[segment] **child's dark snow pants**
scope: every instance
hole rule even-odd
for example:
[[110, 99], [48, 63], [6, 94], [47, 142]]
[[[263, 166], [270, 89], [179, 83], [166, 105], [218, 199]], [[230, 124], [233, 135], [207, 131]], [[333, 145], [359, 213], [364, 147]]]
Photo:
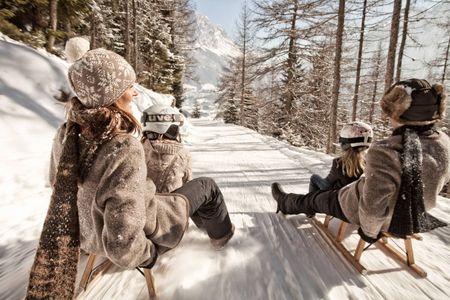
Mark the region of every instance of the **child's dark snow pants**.
[[338, 198], [338, 194], [339, 190], [330, 190], [328, 191], [318, 191], [310, 193], [304, 195], [300, 194], [284, 194], [284, 196], [280, 202], [281, 207], [281, 211], [286, 214], [294, 214], [305, 213], [311, 215], [318, 213], [323, 213], [335, 217], [344, 221], [349, 222], [342, 211]]
[[313, 174], [310, 179], [309, 190], [310, 193], [313, 192], [320, 190], [327, 190], [331, 189], [331, 185], [328, 180], [323, 178], [320, 176], [316, 174]]
[[209, 238], [217, 239], [222, 238], [230, 232], [231, 228], [231, 222], [228, 211], [221, 192], [219, 188], [213, 179], [206, 177], [199, 177], [201, 178], [196, 178], [186, 183], [181, 187], [172, 192], [184, 195], [188, 199], [190, 206], [190, 216], [198, 227], [207, 231]]

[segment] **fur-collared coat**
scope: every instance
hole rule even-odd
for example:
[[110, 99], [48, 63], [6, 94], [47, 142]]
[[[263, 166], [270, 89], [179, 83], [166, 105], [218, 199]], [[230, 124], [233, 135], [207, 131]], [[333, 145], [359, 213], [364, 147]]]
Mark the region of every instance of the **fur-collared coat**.
[[[81, 248], [87, 252], [107, 257], [116, 265], [125, 268], [133, 268], [139, 265], [148, 263], [153, 255], [152, 251], [157, 250], [159, 254], [178, 245], [188, 225], [189, 207], [187, 200], [184, 196], [176, 194], [155, 195], [155, 186], [151, 180], [147, 179], [147, 171], [145, 165], [145, 157], [142, 145], [136, 138], [128, 134], [116, 135], [109, 141], [102, 145], [85, 180], [78, 186], [77, 202], [79, 218]], [[65, 124], [58, 129], [53, 145], [49, 177], [52, 186], [54, 182], [65, 133]]]
[[[380, 231], [388, 229], [399, 193], [402, 172], [400, 156], [402, 152], [402, 135], [394, 135], [385, 140], [375, 143], [370, 147], [366, 156], [366, 164], [364, 174], [360, 179], [342, 188], [339, 192], [339, 200], [343, 213], [351, 223], [360, 225], [366, 235], [375, 238]], [[429, 136], [419, 136], [423, 152], [422, 175], [424, 186], [423, 192], [425, 209], [429, 210], [435, 206], [438, 194], [450, 179], [450, 138], [444, 133], [439, 131]]]
[[152, 141], [145, 139], [143, 143], [146, 158], [147, 172], [147, 176], [155, 183], [157, 193], [169, 193], [177, 189], [192, 179], [191, 160], [189, 152], [184, 148], [182, 144], [176, 141], [171, 141], [167, 140], [163, 141], [158, 140]]

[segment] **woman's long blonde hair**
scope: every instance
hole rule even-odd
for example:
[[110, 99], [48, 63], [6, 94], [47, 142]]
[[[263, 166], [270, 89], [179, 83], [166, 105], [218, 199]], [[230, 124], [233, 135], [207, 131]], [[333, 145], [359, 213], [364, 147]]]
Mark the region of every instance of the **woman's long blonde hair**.
[[365, 155], [367, 148], [365, 147], [359, 147], [353, 148], [351, 147], [343, 151], [341, 155], [338, 159], [338, 163], [341, 165], [344, 175], [351, 177], [358, 177], [363, 173], [365, 165]]

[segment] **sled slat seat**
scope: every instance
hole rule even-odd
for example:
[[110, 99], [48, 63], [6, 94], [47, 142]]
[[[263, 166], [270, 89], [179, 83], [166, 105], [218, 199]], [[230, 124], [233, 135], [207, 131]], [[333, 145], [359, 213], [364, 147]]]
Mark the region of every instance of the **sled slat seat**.
[[[367, 272], [366, 268], [360, 263], [361, 256], [365, 249], [366, 242], [360, 238], [354, 254], [345, 247], [342, 242], [344, 240], [346, 231], [349, 224], [343, 221], [340, 224], [337, 235], [335, 236], [330, 232], [329, 227], [330, 222], [333, 217], [327, 215], [323, 223], [313, 216], [312, 220], [314, 225], [324, 234], [343, 255], [346, 260], [362, 274], [366, 274]], [[412, 238], [419, 241], [424, 240], [420, 234], [414, 234], [404, 239], [404, 250], [389, 243], [389, 239], [396, 239], [393, 235], [387, 232], [382, 232], [383, 237], [375, 243], [382, 249], [392, 254], [396, 259], [405, 264], [412, 270], [420, 276], [422, 277], [426, 277], [427, 273], [415, 263], [412, 242]]]
[[[98, 266], [94, 267], [97, 256], [94, 254], [89, 254], [86, 265], [83, 272], [79, 285], [78, 294], [77, 298], [79, 299], [84, 291], [86, 291], [88, 285], [93, 283], [97, 281], [101, 276], [101, 275], [105, 274], [108, 270], [113, 265], [111, 261], [106, 260], [99, 264]], [[150, 299], [154, 299], [156, 296], [156, 291], [154, 283], [154, 278], [151, 269], [144, 268], [142, 272], [138, 267], [137, 269], [140, 273], [144, 275]]]

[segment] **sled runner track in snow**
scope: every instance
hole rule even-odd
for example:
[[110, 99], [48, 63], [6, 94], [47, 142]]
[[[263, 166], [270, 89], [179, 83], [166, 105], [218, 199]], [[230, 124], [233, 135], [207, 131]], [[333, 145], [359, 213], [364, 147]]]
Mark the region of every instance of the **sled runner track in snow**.
[[[97, 256], [93, 254], [89, 254], [84, 271], [79, 284], [78, 294], [76, 299], [83, 299], [84, 293], [87, 288], [89, 283], [94, 284], [98, 281], [99, 278], [109, 270], [113, 263], [107, 259], [94, 268], [95, 263]], [[136, 268], [145, 278], [149, 296], [150, 299], [154, 299], [156, 296], [156, 291], [154, 283], [154, 278], [151, 269], [144, 268], [142, 272], [138, 267]]]
[[[353, 255], [350, 250], [345, 247], [342, 242], [348, 226], [349, 224], [343, 221], [341, 221], [337, 235], [335, 236], [329, 231], [329, 223], [333, 217], [327, 215], [323, 223], [315, 217], [312, 218], [312, 222], [322, 235], [334, 245], [336, 249], [340, 251], [344, 258], [359, 272], [365, 276], [368, 272], [368, 271], [360, 262], [362, 254], [367, 248], [365, 248], [366, 242], [360, 238], [360, 239]], [[412, 239], [422, 240], [422, 237], [418, 234], [414, 234], [403, 240], [405, 245], [404, 250], [405, 254], [401, 253], [400, 247], [396, 247], [389, 243], [389, 239], [395, 238], [391, 234], [387, 233], [383, 233], [383, 237], [375, 243], [379, 248], [392, 255], [399, 261], [407, 266], [421, 277], [423, 278], [427, 277], [427, 273], [415, 263], [412, 243]]]

